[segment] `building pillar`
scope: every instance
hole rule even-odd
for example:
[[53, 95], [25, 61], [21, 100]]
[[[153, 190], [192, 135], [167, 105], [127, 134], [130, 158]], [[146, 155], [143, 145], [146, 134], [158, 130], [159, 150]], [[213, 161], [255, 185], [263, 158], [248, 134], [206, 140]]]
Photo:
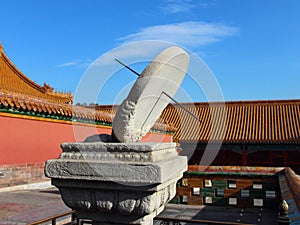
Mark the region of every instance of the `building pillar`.
[[288, 152], [286, 151], [283, 152], [284, 156], [284, 165], [286, 168], [289, 164], [288, 163]]
[[243, 145], [242, 148], [242, 166], [247, 166], [247, 149], [246, 145]]

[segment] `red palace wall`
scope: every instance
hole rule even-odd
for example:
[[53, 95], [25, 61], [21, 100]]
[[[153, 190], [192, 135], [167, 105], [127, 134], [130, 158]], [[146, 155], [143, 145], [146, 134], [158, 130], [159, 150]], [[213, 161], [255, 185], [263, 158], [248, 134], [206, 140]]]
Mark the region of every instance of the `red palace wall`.
[[[44, 162], [49, 159], [58, 158], [61, 152], [60, 144], [64, 142], [69, 142], [82, 141], [87, 137], [94, 134], [111, 134], [111, 127], [107, 126], [90, 126], [83, 124], [74, 125], [70, 122], [32, 118], [21, 118], [22, 116], [11, 114], [0, 115], [0, 151], [0, 188], [15, 185], [41, 181], [45, 179], [43, 173]], [[172, 141], [172, 136], [158, 133], [148, 133], [143, 139], [142, 141], [156, 142], [168, 142]]]

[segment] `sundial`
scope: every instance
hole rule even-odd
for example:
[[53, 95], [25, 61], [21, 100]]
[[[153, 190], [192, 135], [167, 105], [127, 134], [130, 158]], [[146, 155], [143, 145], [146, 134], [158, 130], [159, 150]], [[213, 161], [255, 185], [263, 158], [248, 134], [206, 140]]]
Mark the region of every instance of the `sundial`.
[[164, 50], [154, 58], [144, 70], [138, 78], [131, 89], [127, 97], [120, 106], [114, 118], [112, 127], [113, 137], [117, 141], [126, 143], [131, 142], [138, 142], [143, 136], [147, 134], [158, 118], [166, 106], [170, 103], [170, 99], [175, 95], [181, 84], [185, 76], [189, 63], [189, 56], [187, 52], [175, 45]]
[[164, 207], [175, 195], [177, 181], [183, 176], [183, 172], [187, 170], [187, 157], [178, 155], [176, 150], [177, 144], [173, 142], [138, 142], [151, 128], [164, 109], [176, 93], [186, 73], [189, 63], [189, 55], [182, 49], [178, 47], [170, 47], [161, 52], [145, 69], [141, 74], [135, 73], [139, 76], [128, 95], [119, 108], [113, 122], [113, 136], [100, 134], [96, 142], [96, 136], [89, 137], [86, 142], [64, 143], [61, 146], [63, 152], [58, 159], [47, 160], [45, 167], [45, 175], [51, 178], [51, 182], [59, 189], [63, 200], [68, 207], [74, 210], [77, 218], [92, 220], [94, 225], [106, 224], [125, 225], [129, 224], [144, 225], [152, 225], [154, 217], [163, 211]]

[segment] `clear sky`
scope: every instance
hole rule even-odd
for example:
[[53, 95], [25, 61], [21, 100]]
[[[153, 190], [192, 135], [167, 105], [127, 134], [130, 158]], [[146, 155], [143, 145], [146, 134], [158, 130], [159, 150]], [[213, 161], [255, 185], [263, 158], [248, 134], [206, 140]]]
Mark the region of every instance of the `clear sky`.
[[[16, 66], [31, 79], [40, 84], [46, 82], [58, 90], [75, 92], [76, 88], [88, 65], [106, 52], [122, 44], [142, 40], [160, 40], [174, 42], [198, 54], [213, 72], [221, 88], [225, 100], [300, 99], [299, 87], [300, 75], [300, 1], [294, 0], [155, 0], [113, 0], [109, 1], [93, 0], [53, 0], [49, 1], [31, 0], [12, 0], [8, 1], [2, 0], [0, 4], [1, 11], [0, 18], [0, 40], [6, 53]], [[126, 83], [132, 82], [135, 78], [127, 74], [128, 80], [120, 82], [116, 79], [108, 85], [107, 94], [99, 99], [99, 103], [106, 104], [115, 103], [115, 95], [112, 90], [117, 90]], [[202, 95], [185, 83], [185, 89], [190, 95], [193, 101], [205, 101]], [[138, 73], [143, 69], [137, 66]]]

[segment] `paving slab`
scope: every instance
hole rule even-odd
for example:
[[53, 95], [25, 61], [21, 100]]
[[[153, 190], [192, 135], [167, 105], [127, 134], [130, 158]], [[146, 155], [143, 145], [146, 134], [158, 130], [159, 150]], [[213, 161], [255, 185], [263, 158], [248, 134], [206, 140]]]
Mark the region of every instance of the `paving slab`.
[[30, 223], [66, 212], [70, 211], [71, 209], [65, 206], [56, 188], [49, 188], [51, 189], [35, 190], [27, 190], [7, 192], [0, 193], [0, 225], [21, 225]]

